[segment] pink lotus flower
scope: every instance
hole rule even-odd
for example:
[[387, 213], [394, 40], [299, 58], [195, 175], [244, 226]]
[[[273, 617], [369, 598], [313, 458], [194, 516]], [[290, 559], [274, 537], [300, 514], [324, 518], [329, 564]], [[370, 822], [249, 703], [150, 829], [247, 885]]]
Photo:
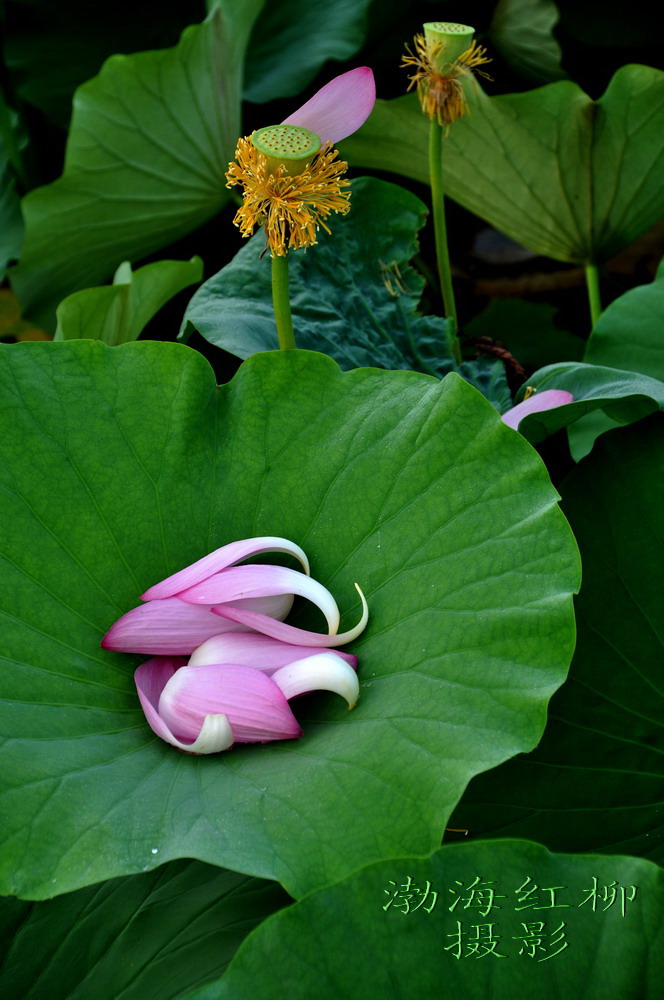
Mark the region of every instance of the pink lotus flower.
[[240, 139], [226, 175], [228, 187], [241, 186], [243, 199], [233, 221], [244, 237], [250, 237], [257, 226], [263, 226], [272, 258], [286, 256], [289, 250], [315, 245], [320, 226], [329, 232], [327, 221], [332, 213], [346, 214], [350, 208], [350, 182], [344, 176], [348, 164], [338, 159], [334, 144], [357, 130], [369, 116], [375, 103], [375, 81], [370, 67], [359, 67], [335, 78], [322, 88], [304, 105], [278, 125], [267, 125]]
[[[313, 690], [329, 690], [344, 696], [352, 709], [359, 694], [356, 657], [328, 648], [351, 641], [365, 628], [369, 610], [359, 588], [363, 611], [357, 626], [338, 635], [339, 610], [330, 592], [309, 576], [309, 562], [300, 547], [281, 537], [263, 537], [228, 544], [145, 591], [141, 598], [147, 603], [129, 612], [113, 625], [102, 641], [103, 648], [131, 652], [162, 653], [138, 667], [135, 677], [139, 698], [149, 724], [158, 737], [190, 753], [211, 753], [228, 748], [235, 742], [264, 742], [301, 736], [301, 730], [288, 705], [288, 699]], [[295, 595], [305, 596], [318, 606], [327, 621], [328, 633], [313, 633], [282, 624]], [[286, 552], [300, 560], [304, 573], [272, 565], [236, 565], [242, 560], [267, 551]], [[252, 623], [234, 622], [233, 615], [257, 615]], [[270, 633], [273, 625], [280, 624], [288, 641]], [[188, 663], [182, 654], [192, 653]]]
[[573, 395], [567, 391], [550, 389], [540, 393], [536, 392], [503, 414], [501, 418], [504, 423], [516, 430], [521, 420], [530, 413], [539, 412], [565, 405], [573, 401]]

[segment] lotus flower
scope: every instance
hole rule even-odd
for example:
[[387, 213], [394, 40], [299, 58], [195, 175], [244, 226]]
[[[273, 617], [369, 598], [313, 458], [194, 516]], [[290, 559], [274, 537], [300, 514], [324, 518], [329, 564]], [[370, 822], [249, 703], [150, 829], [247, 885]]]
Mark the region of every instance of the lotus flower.
[[244, 237], [250, 236], [257, 226], [264, 225], [267, 243], [272, 257], [286, 256], [288, 250], [315, 245], [319, 226], [329, 232], [326, 222], [332, 212], [343, 214], [349, 211], [349, 181], [343, 178], [348, 164], [338, 159], [333, 145], [360, 128], [373, 109], [376, 95], [373, 73], [369, 67], [359, 67], [335, 78], [317, 92], [309, 101], [278, 125], [266, 126], [239, 140], [234, 161], [226, 174], [228, 187], [242, 186], [243, 202], [233, 221]]
[[567, 391], [551, 389], [540, 393], [536, 392], [503, 414], [501, 418], [504, 423], [516, 430], [521, 420], [530, 413], [539, 412], [565, 405], [573, 401], [573, 395]]
[[[119, 651], [163, 653], [142, 664], [134, 674], [138, 695], [149, 725], [158, 736], [181, 750], [192, 753], [215, 753], [237, 742], [264, 742], [301, 736], [301, 730], [287, 703], [290, 698], [319, 688], [342, 694], [352, 709], [359, 695], [355, 656], [328, 648], [351, 641], [365, 628], [368, 615], [367, 604], [358, 586], [364, 612], [356, 627], [338, 635], [339, 611], [330, 592], [309, 576], [309, 561], [300, 547], [285, 539], [271, 536], [230, 543], [152, 587], [141, 596], [146, 604], [127, 613], [108, 631], [101, 646]], [[327, 634], [304, 631], [277, 620], [286, 616], [296, 594], [307, 597], [319, 607], [327, 621]], [[304, 572], [268, 565], [236, 565], [243, 560], [267, 551], [286, 552], [300, 561]], [[281, 624], [288, 642], [270, 634], [273, 624]], [[250, 624], [233, 621], [233, 615], [257, 615]], [[188, 663], [182, 654], [192, 653]]]

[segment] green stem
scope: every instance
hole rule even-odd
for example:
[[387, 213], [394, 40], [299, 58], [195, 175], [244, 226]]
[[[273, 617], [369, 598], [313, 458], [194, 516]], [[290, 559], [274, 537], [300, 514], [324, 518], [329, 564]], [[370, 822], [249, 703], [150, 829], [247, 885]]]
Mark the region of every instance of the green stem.
[[602, 312], [600, 293], [599, 279], [597, 265], [593, 263], [587, 263], [585, 266], [585, 272], [590, 308], [592, 327], [594, 328]]
[[288, 289], [288, 255], [280, 256], [274, 255], [272, 259], [272, 289], [273, 305], [280, 349], [284, 350], [296, 348], [294, 336]]
[[460, 364], [462, 360], [459, 342], [456, 332], [458, 327], [456, 307], [453, 290], [446, 227], [442, 165], [442, 150], [443, 128], [433, 119], [430, 124], [429, 141], [429, 165], [434, 224], [435, 242], [441, 289], [447, 321], [448, 345], [456, 363]]

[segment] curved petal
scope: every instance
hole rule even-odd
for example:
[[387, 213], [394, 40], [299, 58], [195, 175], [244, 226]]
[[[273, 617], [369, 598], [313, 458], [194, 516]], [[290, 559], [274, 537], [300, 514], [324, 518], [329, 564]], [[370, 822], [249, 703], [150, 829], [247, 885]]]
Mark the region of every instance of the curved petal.
[[504, 423], [516, 430], [520, 421], [530, 413], [543, 411], [573, 402], [573, 395], [565, 390], [557, 390], [551, 389], [539, 393], [535, 393], [503, 414], [501, 418]]
[[325, 616], [330, 634], [334, 634], [338, 630], [340, 618], [338, 607], [330, 592], [320, 583], [300, 572], [274, 565], [253, 564], [228, 568], [185, 590], [178, 592], [177, 597], [187, 603], [213, 605], [234, 603], [237, 599], [258, 598], [286, 594], [299, 595], [313, 602]]
[[317, 135], [323, 144], [327, 142], [334, 144], [356, 131], [366, 121], [374, 107], [376, 96], [375, 83], [372, 70], [368, 67], [359, 67], [336, 77], [322, 88], [306, 103], [281, 123], [305, 127]]
[[192, 668], [185, 666], [175, 672], [165, 685], [159, 699], [158, 712], [161, 719], [179, 739], [186, 740], [198, 734], [206, 717], [222, 715], [227, 717], [236, 742], [261, 742], [300, 737], [301, 730], [281, 689], [264, 674], [250, 667], [207, 665]]
[[[266, 635], [246, 632], [226, 632], [206, 640], [192, 653], [187, 666], [226, 664], [250, 666], [270, 676], [278, 669], [299, 660], [319, 653], [319, 647], [307, 646], [298, 646], [274, 639]], [[334, 651], [334, 655], [341, 658], [355, 670], [357, 664], [357, 656], [339, 651]]]
[[232, 730], [225, 714], [207, 715], [204, 719], [201, 728], [193, 742], [184, 742], [176, 738], [158, 713], [158, 702], [164, 688], [180, 667], [179, 661], [167, 658], [154, 658], [137, 667], [134, 677], [140, 702], [148, 723], [155, 734], [165, 741], [185, 752], [203, 754], [215, 753], [229, 748], [234, 740]]
[[281, 668], [272, 675], [272, 680], [282, 691], [287, 699], [303, 693], [320, 690], [332, 691], [344, 697], [348, 703], [350, 709], [354, 708], [359, 696], [359, 681], [356, 673], [350, 666], [333, 653], [325, 652], [302, 659]]
[[[246, 631], [250, 626], [228, 622], [220, 626], [219, 618], [211, 614], [211, 607], [188, 604], [174, 597], [150, 602], [129, 611], [116, 622], [107, 633], [101, 643], [102, 648], [113, 651], [170, 655], [189, 655], [205, 640], [224, 631]], [[238, 605], [254, 613], [258, 612], [281, 619], [286, 617], [292, 605], [293, 595], [287, 594], [270, 597], [238, 601]]]
[[365, 629], [368, 619], [368, 607], [363, 594], [358, 585], [354, 584], [361, 598], [363, 610], [361, 618], [357, 625], [349, 631], [335, 635], [326, 635], [308, 631], [277, 621], [262, 614], [240, 609], [236, 606], [220, 605], [213, 608], [214, 613], [220, 617], [248, 627], [253, 630], [277, 639], [297, 645], [307, 645], [326, 648], [338, 645], [343, 645], [355, 639]]
[[145, 601], [168, 598], [223, 569], [249, 557], [267, 552], [285, 553], [294, 556], [302, 565], [306, 574], [310, 573], [309, 563], [305, 553], [299, 546], [287, 539], [277, 536], [261, 536], [233, 542], [221, 547], [148, 589], [140, 598]]

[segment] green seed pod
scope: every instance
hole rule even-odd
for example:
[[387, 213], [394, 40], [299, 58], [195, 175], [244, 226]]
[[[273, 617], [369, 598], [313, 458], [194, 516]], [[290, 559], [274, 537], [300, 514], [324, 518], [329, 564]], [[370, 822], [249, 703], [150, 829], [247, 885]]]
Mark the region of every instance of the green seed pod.
[[316, 134], [305, 128], [293, 125], [285, 124], [264, 127], [255, 131], [251, 137], [251, 141], [255, 148], [267, 158], [268, 172], [275, 173], [279, 166], [284, 165], [288, 174], [294, 176], [300, 174], [321, 148], [321, 141]]
[[465, 51], [470, 47], [476, 29], [467, 25], [450, 22], [437, 22], [428, 22], [423, 25], [425, 37], [430, 46], [443, 45], [436, 59], [436, 69], [442, 73], [444, 67], [453, 62]]

